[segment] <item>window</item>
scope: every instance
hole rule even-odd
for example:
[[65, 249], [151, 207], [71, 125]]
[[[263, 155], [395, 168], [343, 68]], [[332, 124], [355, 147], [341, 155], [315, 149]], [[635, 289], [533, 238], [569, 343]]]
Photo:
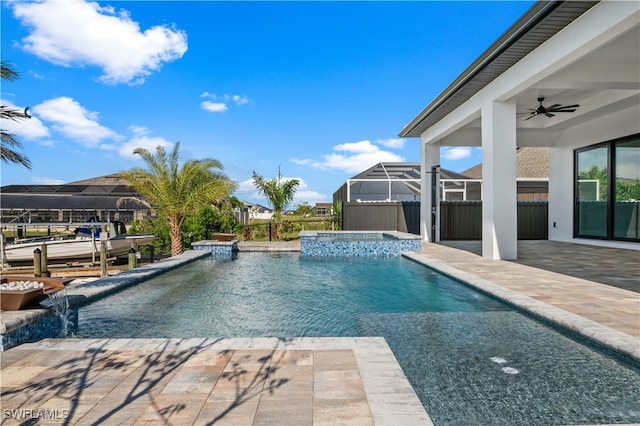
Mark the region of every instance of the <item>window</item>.
[[640, 135], [633, 136], [577, 150], [575, 156], [575, 236], [579, 237], [633, 241], [640, 241]]

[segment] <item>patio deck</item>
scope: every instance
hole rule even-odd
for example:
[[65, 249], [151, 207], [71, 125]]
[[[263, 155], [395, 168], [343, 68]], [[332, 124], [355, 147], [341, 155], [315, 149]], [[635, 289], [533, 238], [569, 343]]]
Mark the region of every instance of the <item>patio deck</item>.
[[[94, 424], [102, 422], [124, 424], [221, 424], [332, 425], [336, 424], [427, 425], [432, 424], [384, 340], [377, 338], [300, 338], [292, 339], [48, 339], [18, 346], [2, 353], [1, 397], [4, 425], [20, 424], [43, 415], [55, 422], [69, 424]], [[599, 249], [595, 257], [591, 247], [542, 241], [519, 243], [520, 260], [513, 262], [487, 260], [472, 252], [479, 250], [479, 242], [450, 243], [465, 249], [439, 244], [424, 244], [422, 252], [410, 256], [416, 260], [454, 275], [458, 274], [498, 296], [537, 302], [542, 313], [547, 308], [558, 321], [576, 325], [582, 332], [596, 335], [608, 332], [609, 343], [635, 346], [638, 350], [627, 354], [640, 360], [640, 272], [638, 251]], [[295, 243], [277, 244], [271, 250], [295, 250]], [[240, 251], [260, 250], [247, 244], [239, 247]]]
[[519, 241], [518, 246], [518, 259], [514, 261], [502, 261], [486, 260], [479, 256], [481, 249], [479, 241], [468, 242], [444, 242], [438, 245], [423, 244], [423, 253], [431, 257], [445, 261], [456, 268], [551, 305], [581, 316], [635, 337], [640, 337], [640, 250], [633, 250], [599, 247], [552, 241], [541, 240], [537, 241]]

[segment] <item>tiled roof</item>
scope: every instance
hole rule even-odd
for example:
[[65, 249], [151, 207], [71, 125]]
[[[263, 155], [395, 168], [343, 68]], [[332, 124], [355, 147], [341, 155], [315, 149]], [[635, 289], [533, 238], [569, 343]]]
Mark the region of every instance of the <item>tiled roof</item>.
[[[519, 147], [516, 153], [516, 174], [518, 178], [548, 178], [549, 172], [549, 150], [545, 147]], [[463, 172], [464, 175], [474, 179], [482, 179], [482, 164], [479, 164]]]
[[124, 185], [128, 185], [128, 182], [117, 175], [119, 174], [111, 174], [88, 179], [67, 183], [67, 185]]

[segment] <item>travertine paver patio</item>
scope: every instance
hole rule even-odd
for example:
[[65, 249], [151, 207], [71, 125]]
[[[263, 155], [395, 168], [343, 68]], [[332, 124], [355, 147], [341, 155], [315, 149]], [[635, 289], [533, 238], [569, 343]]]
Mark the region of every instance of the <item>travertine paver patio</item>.
[[2, 354], [2, 415], [6, 426], [47, 416], [60, 423], [72, 424], [199, 425], [215, 424], [254, 425], [430, 425], [430, 420], [383, 338], [351, 338], [239, 339], [49, 339], [16, 347]]

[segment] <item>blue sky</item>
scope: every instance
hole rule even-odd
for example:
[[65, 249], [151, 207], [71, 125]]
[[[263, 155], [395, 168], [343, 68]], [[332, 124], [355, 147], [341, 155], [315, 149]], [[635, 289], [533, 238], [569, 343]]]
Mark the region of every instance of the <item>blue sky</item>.
[[[1, 2], [1, 58], [12, 63], [21, 75], [16, 82], [2, 82], [1, 104], [28, 108], [33, 118], [20, 124], [3, 122], [1, 126], [20, 138], [24, 147], [22, 151], [32, 162], [32, 172], [19, 165], [1, 163], [1, 184], [61, 184], [109, 174], [144, 165], [140, 158], [131, 154], [134, 148], [180, 145], [181, 159], [215, 158], [224, 164], [224, 172], [240, 185], [236, 195], [241, 199], [268, 205], [254, 190], [251, 179], [253, 170], [267, 178], [277, 177], [279, 168], [284, 177], [301, 180], [294, 203], [331, 202], [333, 193], [349, 178], [381, 161], [420, 161], [419, 139], [399, 139], [397, 133], [533, 4], [525, 1], [294, 2], [142, 1], [57, 2]], [[442, 152], [442, 167], [461, 172], [481, 161], [480, 149], [452, 148]]]

